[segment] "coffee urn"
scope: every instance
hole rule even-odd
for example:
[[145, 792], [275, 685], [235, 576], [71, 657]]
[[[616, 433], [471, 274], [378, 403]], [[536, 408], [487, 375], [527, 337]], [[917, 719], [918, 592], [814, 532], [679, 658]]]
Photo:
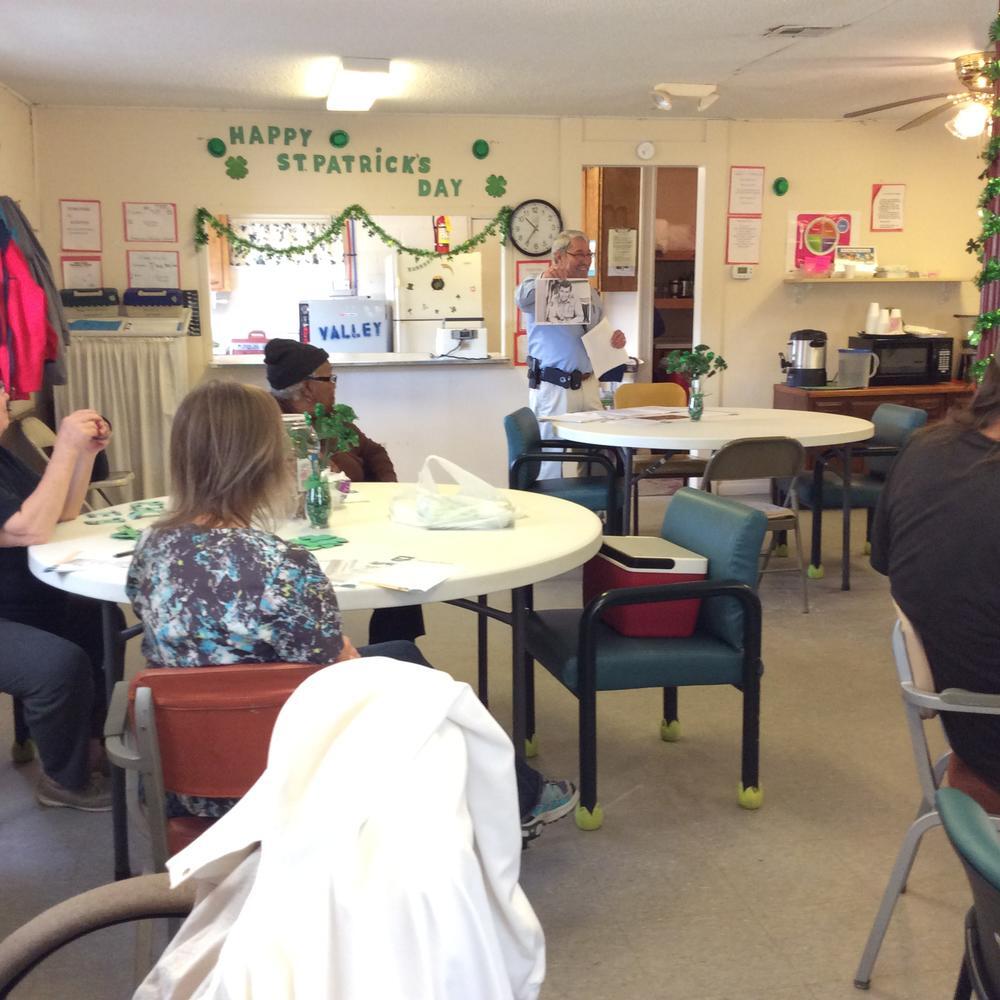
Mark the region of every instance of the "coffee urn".
[[826, 361], [827, 334], [823, 331], [803, 329], [790, 334], [787, 346], [789, 358], [779, 352], [780, 363], [788, 386], [803, 387], [821, 387], [827, 384]]

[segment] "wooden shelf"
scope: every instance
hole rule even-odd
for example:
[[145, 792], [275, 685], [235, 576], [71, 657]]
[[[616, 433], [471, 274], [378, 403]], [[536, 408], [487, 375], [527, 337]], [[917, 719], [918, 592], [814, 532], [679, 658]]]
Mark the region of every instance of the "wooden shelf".
[[654, 300], [654, 307], [662, 309], [675, 310], [692, 309], [694, 304], [694, 298], [658, 298]]
[[787, 284], [822, 284], [838, 286], [862, 286], [870, 284], [889, 283], [908, 283], [912, 284], [923, 283], [960, 283], [973, 280], [969, 278], [952, 277], [918, 278], [895, 278], [897, 277], [839, 279], [826, 277], [799, 277], [784, 277], [783, 282]]

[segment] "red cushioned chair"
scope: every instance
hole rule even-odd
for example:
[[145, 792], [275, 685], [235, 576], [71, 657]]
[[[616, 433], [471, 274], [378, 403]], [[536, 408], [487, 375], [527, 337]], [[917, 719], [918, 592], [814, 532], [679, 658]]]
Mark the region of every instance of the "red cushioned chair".
[[215, 798], [238, 798], [244, 795], [265, 770], [271, 733], [280, 709], [297, 686], [322, 666], [316, 664], [264, 664], [144, 670], [129, 683], [120, 681], [115, 687], [105, 726], [106, 750], [111, 761], [118, 766], [138, 771], [143, 779], [145, 810], [151, 837], [154, 871], [164, 872], [166, 859], [190, 843], [212, 823], [213, 819], [196, 817], [166, 818], [165, 792]]

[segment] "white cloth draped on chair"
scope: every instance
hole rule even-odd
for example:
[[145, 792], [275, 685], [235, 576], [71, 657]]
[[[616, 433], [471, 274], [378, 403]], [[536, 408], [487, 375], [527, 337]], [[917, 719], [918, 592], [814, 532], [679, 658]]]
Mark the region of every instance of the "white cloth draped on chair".
[[121, 488], [122, 500], [164, 495], [169, 489], [169, 449], [170, 429], [176, 408], [187, 390], [187, 338], [183, 336], [167, 337], [113, 336], [74, 334], [66, 356], [69, 378], [68, 385], [55, 389], [56, 409], [59, 418], [79, 408], [94, 408], [112, 422], [113, 434], [108, 450], [111, 468], [130, 469], [136, 474], [133, 482]]
[[518, 882], [521, 840], [511, 742], [468, 687], [442, 672], [375, 656], [336, 664], [309, 677], [286, 703], [273, 730], [266, 772], [237, 806], [168, 863], [173, 886], [194, 878], [200, 901], [135, 997], [139, 1000], [157, 998], [296, 998], [446, 1000], [535, 1000], [544, 977], [544, 940], [541, 927]]

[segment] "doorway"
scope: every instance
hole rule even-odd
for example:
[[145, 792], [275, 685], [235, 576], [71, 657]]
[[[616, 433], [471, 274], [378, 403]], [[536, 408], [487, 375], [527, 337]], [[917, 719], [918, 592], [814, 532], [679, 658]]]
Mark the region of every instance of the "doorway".
[[[628, 334], [630, 352], [645, 361], [635, 378], [639, 381], [660, 381], [668, 378], [661, 364], [670, 350], [692, 347], [695, 338], [699, 167], [585, 167], [583, 173], [583, 227], [596, 251], [591, 281], [601, 293], [609, 319]], [[631, 262], [620, 254], [622, 245], [634, 255]]]

